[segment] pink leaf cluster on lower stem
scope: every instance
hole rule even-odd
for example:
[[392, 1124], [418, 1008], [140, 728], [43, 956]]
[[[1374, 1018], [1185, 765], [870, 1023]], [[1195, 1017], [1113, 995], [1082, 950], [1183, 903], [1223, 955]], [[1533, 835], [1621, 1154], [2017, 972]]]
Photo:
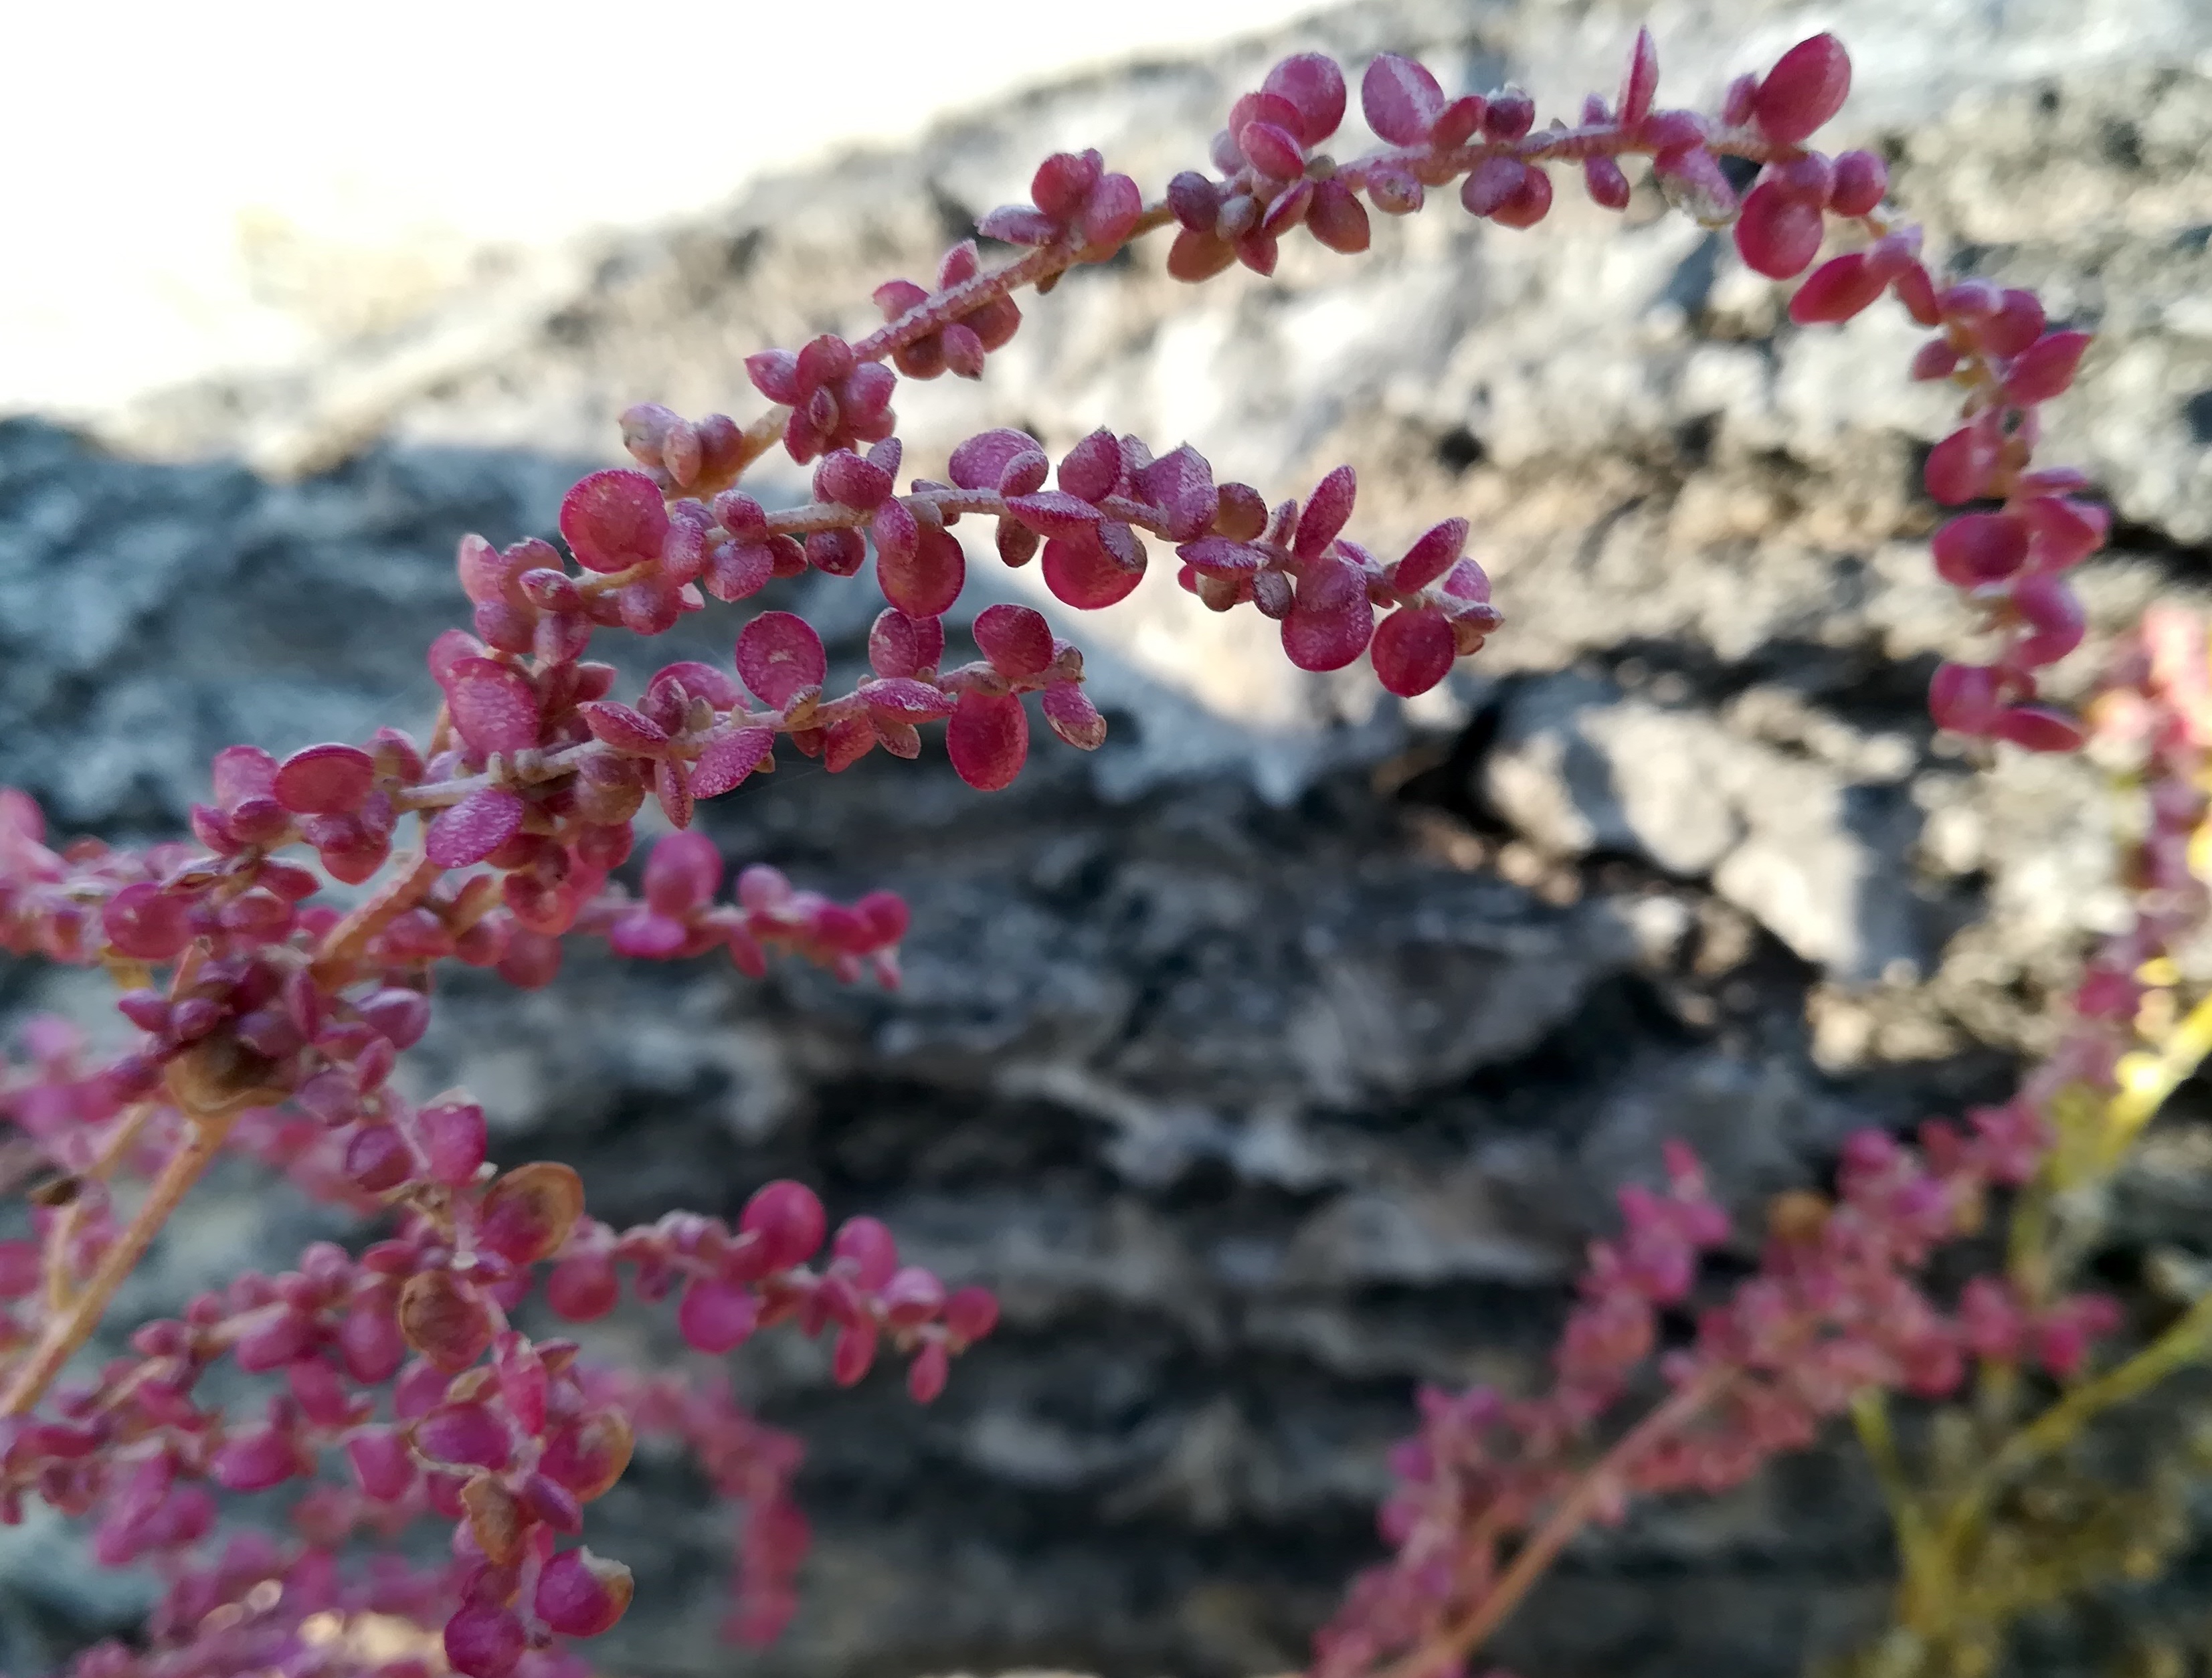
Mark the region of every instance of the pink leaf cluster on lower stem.
[[[1966, 1130], [1932, 1122], [1916, 1152], [1875, 1131], [1859, 1132], [1845, 1146], [1833, 1204], [1810, 1195], [1783, 1202], [1755, 1275], [1696, 1315], [1695, 1334], [1678, 1347], [1665, 1344], [1668, 1316], [1690, 1308], [1701, 1255], [1727, 1242], [1729, 1229], [1687, 1150], [1670, 1145], [1666, 1191], [1623, 1190], [1623, 1234], [1595, 1244], [1553, 1360], [1553, 1385], [1540, 1397], [1514, 1400], [1487, 1389], [1421, 1394], [1422, 1431], [1391, 1459], [1400, 1485], [1379, 1517], [1394, 1559], [1357, 1580], [1341, 1612], [1316, 1640], [1319, 1678], [1352, 1678], [1381, 1667], [1424, 1678], [1458, 1671], [1468, 1651], [1463, 1629], [1477, 1624], [1515, 1551], [1569, 1493], [1592, 1484], [1595, 1518], [1618, 1521], [1636, 1493], [1722, 1491], [1743, 1481], [1777, 1453], [1802, 1448], [1863, 1389], [1891, 1388], [1931, 1397], [1949, 1393], [1987, 1341], [2002, 1303], [1978, 1295], [1951, 1313], [1926, 1295], [1917, 1274], [1936, 1247], [1978, 1225], [1984, 1195], [2027, 1180], [2041, 1160], [2045, 1133], [2032, 1115], [2015, 1106], [1976, 1111]], [[2040, 1333], [2046, 1361], [2071, 1367], [2087, 1334], [2113, 1326], [2103, 1300], [2068, 1300], [2033, 1324], [2008, 1316], [2014, 1333]], [[1605, 1450], [1617, 1410], [1654, 1375], [1683, 1402], [1674, 1422], [1623, 1456]]]

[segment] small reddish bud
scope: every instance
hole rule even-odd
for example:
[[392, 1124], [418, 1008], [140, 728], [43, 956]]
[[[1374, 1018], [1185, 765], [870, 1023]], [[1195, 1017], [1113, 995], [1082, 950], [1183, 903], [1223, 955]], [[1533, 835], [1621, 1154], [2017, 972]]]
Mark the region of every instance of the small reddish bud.
[[927, 1341], [916, 1354], [908, 1369], [908, 1385], [910, 1395], [916, 1403], [930, 1404], [942, 1394], [949, 1377], [949, 1353], [943, 1341], [933, 1339]]
[[1648, 27], [1639, 28], [1624, 76], [1618, 100], [1620, 121], [1625, 125], [1635, 125], [1649, 114], [1657, 88], [1659, 68], [1656, 44]]
[[1601, 156], [1585, 160], [1583, 166], [1585, 188], [1592, 201], [1606, 210], [1619, 210], [1626, 208], [1633, 194], [1632, 185], [1626, 173], [1614, 159]]
[[602, 1559], [584, 1547], [556, 1554], [542, 1570], [532, 1602], [537, 1614], [554, 1632], [565, 1637], [588, 1638], [602, 1634], [620, 1620], [632, 1599], [634, 1583], [630, 1569], [620, 1563]]
[[1758, 272], [1772, 278], [1790, 278], [1803, 271], [1817, 255], [1826, 231], [1819, 207], [1788, 194], [1778, 182], [1767, 181], [1756, 185], [1745, 199], [1735, 228], [1735, 242], [1747, 264]]
[[787, 1180], [766, 1184], [750, 1199], [740, 1218], [740, 1231], [758, 1239], [765, 1271], [780, 1270], [806, 1262], [818, 1250], [826, 1233], [826, 1217], [818, 1197], [805, 1185]]
[[1530, 96], [1520, 88], [1509, 86], [1489, 98], [1481, 125], [1485, 137], [1496, 142], [1516, 141], [1525, 137], [1533, 126], [1535, 106]]
[[714, 1355], [728, 1353], [750, 1337], [757, 1321], [758, 1307], [754, 1294], [718, 1281], [696, 1278], [687, 1285], [678, 1310], [678, 1328], [684, 1341], [696, 1350]]
[[458, 1609], [444, 1628], [442, 1642], [447, 1663], [459, 1678], [510, 1678], [529, 1647], [527, 1634], [519, 1618], [507, 1608], [490, 1603], [468, 1603]]
[[2027, 557], [2028, 533], [2024, 520], [2008, 513], [1966, 514], [1954, 518], [1938, 530], [1930, 545], [1938, 574], [1955, 587], [1969, 589], [2006, 580], [2018, 571]]
[[1848, 150], [1834, 159], [1833, 182], [1828, 201], [1829, 207], [1840, 216], [1863, 216], [1878, 209], [1888, 192], [1888, 173], [1886, 163], [1876, 155], [1864, 150]]

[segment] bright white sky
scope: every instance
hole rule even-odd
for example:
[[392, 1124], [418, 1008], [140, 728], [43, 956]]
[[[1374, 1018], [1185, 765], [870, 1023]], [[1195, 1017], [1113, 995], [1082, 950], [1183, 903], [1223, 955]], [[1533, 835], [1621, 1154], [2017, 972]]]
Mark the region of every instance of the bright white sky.
[[297, 319], [248, 292], [240, 229], [276, 226], [341, 252], [550, 240], [597, 224], [640, 222], [715, 202], [746, 175], [854, 138], [894, 137], [1018, 82], [1078, 65], [1228, 37], [1311, 10], [1314, 0], [650, 0], [623, 6], [570, 0], [374, 0], [368, 5], [308, 0], [0, 0], [0, 410], [89, 412], [216, 366], [284, 360], [312, 338]]

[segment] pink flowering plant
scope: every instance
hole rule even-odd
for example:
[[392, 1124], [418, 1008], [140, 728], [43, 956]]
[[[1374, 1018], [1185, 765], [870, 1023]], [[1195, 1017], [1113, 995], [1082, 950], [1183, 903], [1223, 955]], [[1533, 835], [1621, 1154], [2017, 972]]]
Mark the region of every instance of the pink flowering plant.
[[[1237, 264], [1267, 275], [1285, 239], [1357, 256], [1377, 214], [1407, 216], [1454, 186], [1466, 212], [1517, 229], [1544, 220], [1561, 170], [1608, 210], [1627, 204], [1632, 168], [1778, 281], [1799, 325], [1842, 321], [1889, 297], [1929, 334], [1909, 374], [1954, 389], [1961, 419], [1928, 459], [1927, 490], [1955, 514], [1933, 539], [1935, 567], [1982, 615], [1986, 657], [1938, 671], [1929, 702], [1941, 727], [2010, 749], [2075, 751], [2085, 725], [2039, 693], [2039, 676], [2084, 636], [2068, 572], [2104, 542], [2108, 520], [2078, 472], [2036, 463], [2039, 405], [2068, 388], [2087, 338], [2050, 325], [2034, 296], [1931, 267], [1875, 155], [1813, 149], [1851, 79], [1844, 46], [1817, 35], [1705, 111], [1663, 106], [1648, 32], [1617, 90], [1544, 127], [1518, 90], [1449, 95], [1422, 65], [1386, 54], [1364, 68], [1358, 97], [1376, 149], [1333, 157], [1349, 90], [1330, 58], [1291, 57], [1232, 106], [1209, 162], [1147, 192], [1091, 151], [1047, 158], [1018, 204], [951, 250], [933, 279], [879, 287], [880, 327], [750, 357], [757, 416], [689, 419], [647, 404], [622, 418], [633, 467], [592, 472], [566, 495], [555, 544], [461, 539], [457, 569], [471, 617], [428, 649], [442, 704], [424, 733], [218, 754], [189, 836], [137, 851], [52, 840], [27, 797], [0, 791], [0, 948], [106, 970], [117, 989], [113, 1043], [34, 1021], [0, 1073], [0, 1109], [35, 1189], [32, 1237], [0, 1243], [0, 1518], [41, 1504], [88, 1523], [101, 1565], [157, 1566], [167, 1589], [143, 1641], [84, 1653], [77, 1678], [276, 1672], [405, 1678], [572, 1675], [633, 1599], [629, 1571], [587, 1548], [591, 1512], [646, 1435], [680, 1441], [741, 1512], [730, 1632], [761, 1642], [788, 1618], [807, 1529], [789, 1493], [798, 1448], [738, 1408], [712, 1363], [770, 1328], [828, 1338], [840, 1384], [896, 1361], [915, 1401], [933, 1401], [998, 1315], [992, 1295], [902, 1262], [893, 1231], [865, 1217], [831, 1231], [807, 1187], [762, 1184], [735, 1225], [682, 1212], [627, 1230], [595, 1219], [569, 1166], [489, 1164], [484, 1112], [462, 1091], [410, 1102], [392, 1073], [426, 1031], [440, 972], [459, 962], [528, 988], [555, 983], [565, 940], [588, 937], [632, 959], [806, 960], [849, 982], [895, 986], [908, 910], [888, 892], [836, 903], [761, 865], [726, 872], [693, 813], [794, 751], [842, 771], [878, 748], [912, 759], [937, 725], [960, 779], [988, 793], [1023, 770], [1035, 714], [1079, 751], [1104, 739], [1079, 649], [1030, 606], [989, 605], [956, 647], [945, 629], [972, 561], [961, 520], [1076, 612], [1121, 601], [1164, 544], [1196, 608], [1264, 614], [1301, 670], [1367, 665], [1392, 695], [1432, 690], [1502, 625], [1460, 519], [1386, 559], [1349, 537], [1356, 483], [1342, 466], [1293, 501], [1216, 477], [1201, 453], [1098, 429], [1057, 459], [1022, 430], [988, 429], [951, 450], [944, 480], [907, 479], [894, 403], [902, 380], [980, 376], [1022, 323], [1016, 295], [1170, 228], [1168, 271], [1198, 283]], [[2148, 766], [2136, 925], [2093, 958], [2065, 1045], [2010, 1103], [1925, 1128], [1914, 1147], [1869, 1131], [1846, 1146], [1833, 1197], [1785, 1197], [1759, 1268], [1673, 1344], [1662, 1330], [1729, 1228], [1686, 1151], [1671, 1151], [1666, 1186], [1623, 1191], [1624, 1231], [1595, 1248], [1546, 1393], [1428, 1393], [1381, 1523], [1392, 1559], [1359, 1579], [1316, 1650], [1326, 1678], [1456, 1675], [1581, 1527], [1645, 1493], [1720, 1490], [1853, 1412], [1890, 1473], [1885, 1395], [1944, 1398], [1975, 1373], [2014, 1395], [1982, 1488], [1943, 1559], [1917, 1536], [1930, 1517], [1899, 1495], [1908, 1585], [1933, 1603], [2005, 1480], [2137, 1377], [2093, 1371], [2115, 1313], [2020, 1239], [2013, 1268], [1945, 1295], [1927, 1280], [1929, 1256], [2010, 1195], [2031, 1220], [2081, 1174], [2104, 1170], [2212, 1040], [2197, 1018], [2146, 1047], [2162, 956], [2202, 919], [2203, 753], [2211, 733], [2201, 632], [2166, 623], [2101, 713]], [[243, 1274], [98, 1361], [80, 1356], [167, 1217], [222, 1154], [248, 1155], [301, 1193], [360, 1216], [359, 1242], [312, 1245], [281, 1275]], [[882, 596], [862, 680], [834, 691], [821, 636], [793, 612], [742, 609], [775, 578], [858, 573], [871, 553]], [[586, 1323], [629, 1301], [667, 1306], [700, 1371], [625, 1371], [516, 1325], [533, 1292], [556, 1317]], [[600, 633], [656, 636], [712, 602], [740, 608], [729, 663], [672, 662], [631, 695], [589, 653]], [[739, 486], [774, 449], [812, 469], [811, 500], [772, 508]], [[289, 1535], [225, 1532], [223, 1491], [290, 1495]], [[439, 1566], [403, 1562], [397, 1541], [419, 1523], [451, 1535]], [[672, 829], [635, 868], [635, 824], [650, 802]], [[400, 1647], [359, 1634], [374, 1623], [419, 1632]], [[1756, 171], [1739, 197], [1723, 160]]]

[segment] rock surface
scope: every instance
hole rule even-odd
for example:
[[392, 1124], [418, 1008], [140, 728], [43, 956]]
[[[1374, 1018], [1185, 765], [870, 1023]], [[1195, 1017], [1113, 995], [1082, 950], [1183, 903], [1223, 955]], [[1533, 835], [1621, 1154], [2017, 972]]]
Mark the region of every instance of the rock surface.
[[[828, 778], [799, 763], [709, 811], [717, 841], [827, 887], [894, 885], [916, 909], [902, 993], [579, 960], [544, 994], [456, 983], [410, 1078], [470, 1084], [496, 1116], [503, 1155], [572, 1159], [610, 1219], [736, 1207], [763, 1176], [791, 1172], [891, 1223], [920, 1260], [1002, 1290], [1007, 1328], [921, 1413], [885, 1377], [837, 1393], [808, 1347], [755, 1347], [741, 1372], [768, 1416], [805, 1434], [817, 1547], [800, 1623], [750, 1669], [793, 1677], [1059, 1662], [1109, 1674], [1247, 1675], [1291, 1666], [1347, 1567], [1373, 1553], [1369, 1515], [1416, 1380], [1534, 1380], [1580, 1248], [1670, 1135], [1695, 1143], [1738, 1206], [1820, 1175], [1838, 1135], [2001, 1091], [2084, 934], [2112, 917], [2107, 806], [2082, 769], [2008, 757], [1986, 777], [1931, 739], [1918, 696], [1966, 618], [1927, 573], [1917, 462], [1942, 409], [1900, 377], [1910, 339], [1893, 319], [1799, 334], [1717, 240], [1637, 199], [1622, 229], [1566, 192], [1552, 225], [1503, 235], [1446, 210], [1382, 228], [1363, 263], [1294, 250], [1273, 284], [1239, 276], [1186, 295], [1150, 254], [1069, 278], [977, 386], [925, 386], [901, 404], [916, 470], [975, 424], [1020, 421], [1060, 449], [1102, 421], [1205, 448], [1223, 471], [1290, 494], [1348, 458], [1378, 547], [1450, 512], [1471, 515], [1510, 624], [1440, 704], [1377, 708], [1359, 683], [1297, 678], [1250, 613], [1206, 619], [1158, 573], [1122, 613], [1080, 626], [1116, 735], [1096, 760], [1044, 749], [1012, 792], [970, 796], [933, 754]], [[1292, 40], [1043, 91], [914, 148], [754, 187], [718, 217], [548, 263], [572, 277], [417, 323], [289, 380], [198, 388], [113, 423], [111, 441], [180, 458], [148, 465], [24, 419], [0, 426], [0, 781], [30, 787], [65, 824], [117, 835], [174, 828], [214, 748], [242, 739], [283, 749], [428, 711], [420, 647], [456, 616], [453, 541], [544, 530], [574, 468], [611, 457], [613, 413], [637, 398], [744, 412], [744, 353], [865, 319], [862, 299], [889, 272], [915, 273], [1052, 148], [1091, 143], [1150, 182], [1200, 155], [1217, 113], [1286, 46], [1413, 50], [1478, 88], [1521, 79], [1548, 112], [1612, 82], [1637, 17], [1609, 5], [1386, 3], [1322, 15]], [[1855, 47], [1860, 92], [1838, 137], [1883, 146], [1936, 243], [2104, 332], [2053, 444], [2112, 486], [2123, 538], [2087, 583], [2100, 637], [2160, 592], [2201, 592], [2212, 524], [2211, 15], [2136, 0], [2093, 8], [1850, 0], [1823, 15]], [[1574, 1552], [1499, 1649], [1524, 1674], [1781, 1673], [1874, 1623], [1886, 1561], [1881, 1511], [1847, 1460], [1816, 1454], [1720, 1505], [1653, 1511]], [[733, 1669], [714, 1640], [723, 1523], [675, 1464], [650, 1463], [605, 1506], [605, 1543], [642, 1582], [612, 1668], [654, 1678]], [[29, 1670], [125, 1603], [35, 1527], [0, 1546], [0, 1666]], [[126, 1307], [148, 1312], [231, 1264], [277, 1262], [320, 1226], [241, 1178], [194, 1209]], [[1671, 93], [1702, 100], [1804, 32], [1788, 8], [1680, 3], [1654, 16]], [[2206, 1132], [2177, 1122], [2129, 1199], [2123, 1245], [2173, 1237], [2212, 1211]], [[865, 579], [791, 593], [854, 661], [873, 593]], [[98, 1010], [91, 988], [0, 967], [0, 1005]], [[714, 612], [653, 656], [726, 657], [731, 615]], [[2043, 1641], [2053, 1669], [2087, 1669], [2063, 1626]], [[1029, 581], [978, 574], [971, 606]]]

